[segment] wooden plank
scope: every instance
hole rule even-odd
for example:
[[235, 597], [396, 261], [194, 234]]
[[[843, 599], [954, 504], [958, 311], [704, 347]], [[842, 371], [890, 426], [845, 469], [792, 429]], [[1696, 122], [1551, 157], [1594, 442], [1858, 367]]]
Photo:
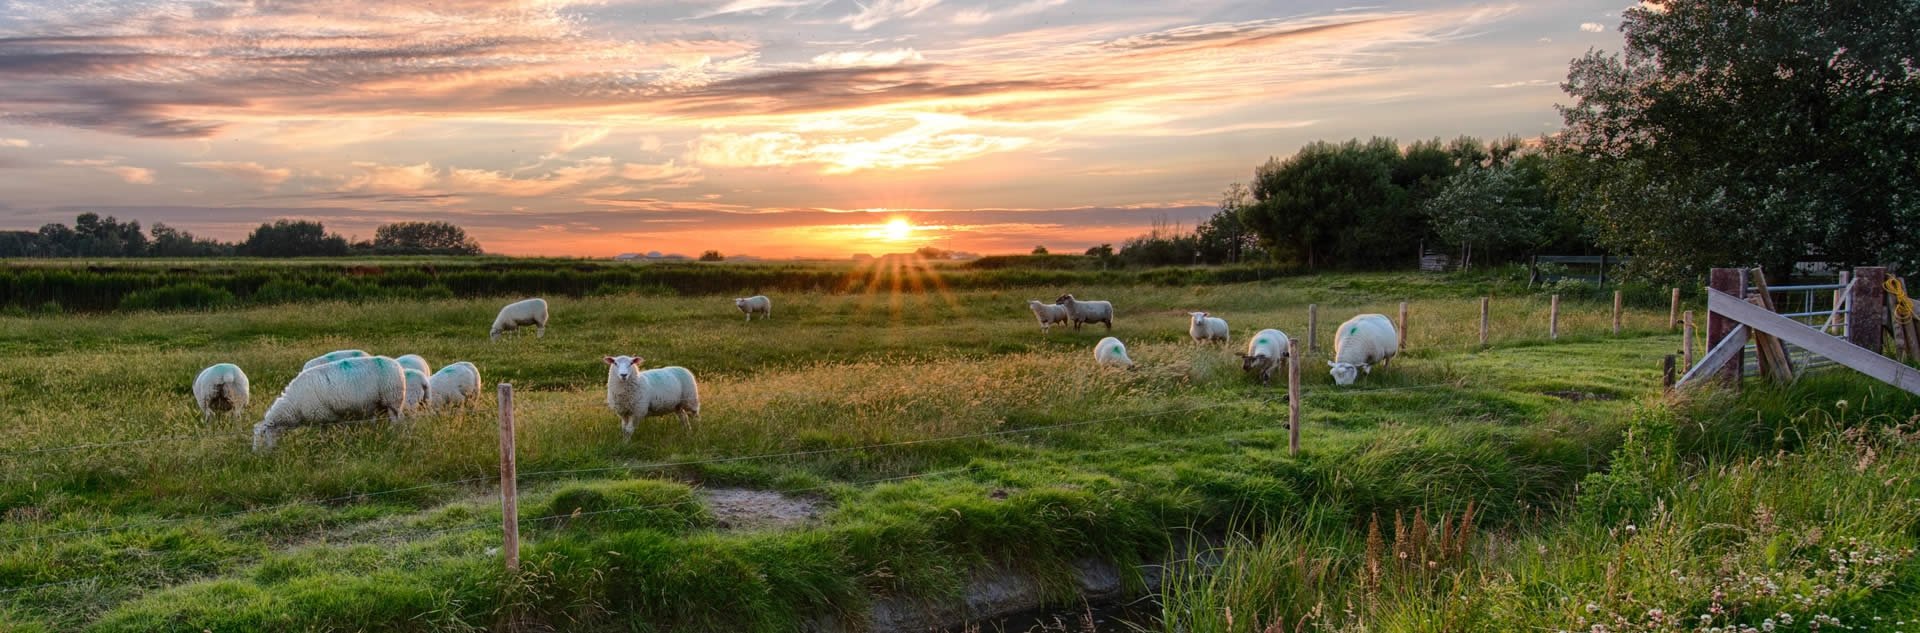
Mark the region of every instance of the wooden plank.
[[1680, 289], [1676, 287], [1671, 289], [1669, 328], [1670, 331], [1677, 329], [1681, 302]]
[[1490, 297], [1483, 297], [1480, 306], [1479, 339], [1479, 343], [1483, 348], [1489, 343], [1489, 317]]
[[[1746, 296], [1747, 281], [1745, 269], [1715, 268], [1710, 271], [1709, 287], [1742, 298]], [[1723, 339], [1728, 336], [1735, 323], [1717, 312], [1709, 310], [1708, 318], [1707, 345], [1710, 349], [1717, 348]], [[1737, 386], [1743, 376], [1744, 366], [1744, 352], [1737, 349], [1734, 357], [1726, 362], [1722, 371], [1723, 378], [1729, 384]]]
[[[1763, 376], [1779, 383], [1790, 383], [1793, 379], [1793, 372], [1790, 361], [1782, 344], [1776, 337], [1755, 331], [1754, 338]], [[1776, 314], [1778, 310], [1774, 304], [1762, 269], [1756, 268], [1751, 271], [1751, 280], [1757, 292], [1748, 301]]]
[[1684, 313], [1683, 322], [1683, 366], [1692, 367], [1694, 363], [1696, 339], [1697, 334], [1693, 311], [1689, 310]]
[[1613, 335], [1618, 336], [1622, 328], [1623, 291], [1615, 290], [1613, 296], [1612, 329]]
[[1404, 352], [1407, 348], [1407, 343], [1409, 336], [1408, 329], [1409, 303], [1404, 301], [1399, 304], [1399, 320], [1397, 349]]
[[1717, 374], [1725, 364], [1738, 357], [1748, 338], [1748, 329], [1743, 325], [1736, 324], [1723, 338], [1720, 343], [1712, 347], [1701, 359], [1700, 363], [1690, 368], [1676, 383], [1676, 387], [1683, 387]]
[[1884, 283], [1888, 272], [1885, 267], [1858, 267], [1853, 272], [1854, 280], [1851, 287], [1847, 325], [1849, 341], [1855, 345], [1878, 353], [1884, 346], [1883, 328], [1886, 324]]
[[1752, 327], [1755, 331], [1762, 331], [1896, 387], [1920, 395], [1920, 371], [1883, 356], [1874, 351], [1822, 333], [1811, 327], [1779, 315], [1717, 290], [1708, 290], [1709, 311], [1726, 315], [1742, 324], [1740, 328]]
[[503, 382], [498, 385], [498, 396], [500, 432], [500, 491], [503, 515], [503, 552], [507, 571], [517, 573], [519, 569], [519, 535], [517, 511], [517, 486], [515, 428], [512, 385]]

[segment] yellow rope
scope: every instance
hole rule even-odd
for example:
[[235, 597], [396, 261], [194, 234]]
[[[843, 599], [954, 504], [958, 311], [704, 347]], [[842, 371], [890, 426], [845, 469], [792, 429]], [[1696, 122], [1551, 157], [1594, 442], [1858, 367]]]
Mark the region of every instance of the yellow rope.
[[1894, 300], [1894, 314], [1896, 322], [1902, 325], [1912, 322], [1915, 316], [1914, 304], [1905, 291], [1902, 281], [1895, 277], [1888, 277], [1884, 282], [1884, 288]]

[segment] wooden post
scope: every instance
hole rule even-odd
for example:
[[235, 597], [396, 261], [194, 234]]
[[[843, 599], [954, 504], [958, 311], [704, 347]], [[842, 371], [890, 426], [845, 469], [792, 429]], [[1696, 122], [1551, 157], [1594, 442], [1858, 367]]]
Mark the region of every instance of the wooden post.
[[1675, 364], [1675, 356], [1670, 354], [1664, 356], [1662, 364], [1663, 370], [1663, 387], [1669, 390], [1673, 387], [1676, 381]]
[[[1843, 288], [1835, 291], [1833, 297], [1833, 309], [1836, 313], [1843, 304], [1843, 298], [1847, 298], [1848, 291], [1847, 286], [1851, 281], [1851, 271], [1841, 271], [1838, 275], [1838, 282]], [[1847, 326], [1844, 318], [1837, 321], [1840, 324], [1841, 336], [1847, 336]]]
[[1308, 309], [1308, 321], [1307, 330], [1308, 352], [1311, 353], [1317, 352], [1317, 304], [1309, 304]]
[[1598, 285], [1603, 286], [1606, 284], [1607, 279], [1608, 255], [1602, 254], [1600, 258]]
[[[1710, 273], [1709, 286], [1714, 289], [1742, 299], [1746, 296], [1747, 271], [1743, 269], [1725, 268], [1713, 268]], [[1736, 325], [1735, 321], [1710, 310], [1706, 345], [1710, 349], [1719, 344]], [[1723, 381], [1737, 387], [1743, 373], [1744, 351], [1735, 351], [1725, 365], [1717, 370]]]
[[503, 516], [503, 552], [508, 572], [519, 572], [519, 535], [517, 511], [517, 501], [514, 410], [513, 405], [513, 391], [511, 385], [503, 382], [498, 385], [498, 395], [500, 430], [500, 488]]
[[1684, 364], [1688, 369], [1692, 368], [1695, 361], [1695, 341], [1697, 334], [1693, 311], [1689, 310], [1684, 313], [1683, 328], [1683, 358]]
[[1681, 300], [1679, 288], [1675, 287], [1671, 289], [1669, 330], [1673, 331], [1677, 329]]
[[[1786, 350], [1780, 340], [1755, 328], [1752, 336], [1756, 344], [1756, 353], [1759, 358], [1759, 366], [1763, 376], [1780, 383], [1790, 383], [1793, 379], [1791, 363]], [[1777, 312], [1764, 273], [1764, 269], [1755, 267], [1750, 274], [1750, 280], [1755, 289], [1755, 294], [1748, 301], [1772, 312]]]
[[1300, 379], [1299, 344], [1297, 340], [1288, 340], [1288, 365], [1289, 455], [1297, 455], [1300, 445], [1300, 425], [1301, 421], [1300, 410]]
[[1483, 297], [1480, 306], [1479, 337], [1479, 344], [1483, 347], [1487, 346], [1489, 341], [1489, 319], [1490, 297]]
[[1884, 346], [1883, 330], [1887, 322], [1885, 311], [1886, 299], [1884, 285], [1888, 271], [1883, 267], [1859, 267], [1853, 270], [1854, 282], [1849, 299], [1849, 312], [1847, 316], [1847, 336], [1850, 343], [1882, 354]]
[[1409, 303], [1404, 301], [1399, 304], [1399, 316], [1397, 349], [1403, 351], [1407, 349], [1407, 343], [1409, 336], [1407, 328], [1408, 324], [1409, 308]]
[[1551, 340], [1557, 340], [1558, 334], [1558, 329], [1557, 325], [1560, 299], [1558, 294], [1551, 295], [1549, 317], [1549, 335]]
[[1622, 325], [1623, 292], [1620, 290], [1616, 290], [1613, 295], [1612, 331], [1613, 335], [1617, 336], [1621, 333]]

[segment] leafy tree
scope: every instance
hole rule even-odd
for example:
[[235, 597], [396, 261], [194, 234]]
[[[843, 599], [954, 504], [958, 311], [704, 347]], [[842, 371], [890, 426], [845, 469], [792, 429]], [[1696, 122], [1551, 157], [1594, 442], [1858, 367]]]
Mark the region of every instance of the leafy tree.
[[1469, 266], [1476, 246], [1483, 252], [1535, 244], [1541, 239], [1544, 210], [1531, 204], [1519, 190], [1513, 170], [1507, 166], [1486, 167], [1472, 166], [1448, 178], [1438, 193], [1424, 204], [1423, 208], [1437, 236], [1445, 244], [1460, 248], [1460, 265]]
[[1310, 269], [1331, 265], [1362, 266], [1377, 265], [1402, 256], [1409, 260], [1417, 244], [1405, 236], [1423, 233], [1425, 226], [1407, 226], [1400, 221], [1410, 215], [1404, 208], [1406, 192], [1393, 182], [1393, 172], [1401, 154], [1392, 139], [1376, 138], [1363, 144], [1358, 139], [1339, 144], [1313, 142], [1286, 159], [1272, 159], [1257, 169], [1251, 191], [1256, 203], [1240, 209], [1239, 218], [1281, 257], [1298, 261]]
[[239, 247], [239, 253], [243, 255], [267, 257], [343, 256], [349, 254], [349, 245], [344, 237], [326, 232], [324, 226], [318, 222], [281, 219], [269, 224], [263, 224], [256, 228]]
[[1809, 256], [1844, 264], [1888, 262], [1920, 267], [1920, 194], [1920, 84], [1914, 42], [1920, 41], [1920, 1], [1667, 0], [1626, 10], [1622, 27], [1626, 39], [1623, 55], [1593, 51], [1572, 63], [1564, 86], [1574, 103], [1559, 107], [1567, 128], [1553, 143], [1563, 153], [1552, 167], [1554, 193], [1589, 218], [1601, 245], [1635, 257], [1636, 271], [1664, 279], [1692, 276], [1711, 266], [1761, 264], [1775, 274], [1785, 274], [1796, 260]]
[[383, 254], [423, 254], [476, 255], [482, 252], [479, 244], [467, 235], [464, 229], [445, 221], [399, 222], [377, 226], [371, 246], [374, 251]]
[[1031, 252], [1032, 255], [1048, 255], [1049, 253], [1047, 249], [1044, 245], [1037, 245]]
[[709, 262], [714, 262], [725, 261], [725, 256], [716, 250], [707, 250], [699, 256], [698, 261]]
[[1112, 258], [1115, 252], [1111, 243], [1104, 243], [1097, 246], [1088, 248], [1084, 253], [1088, 256], [1103, 259]]
[[220, 242], [215, 240], [199, 238], [190, 233], [173, 228], [163, 223], [155, 223], [150, 230], [152, 240], [148, 250], [151, 255], [159, 257], [201, 257], [231, 255], [234, 251], [234, 245]]

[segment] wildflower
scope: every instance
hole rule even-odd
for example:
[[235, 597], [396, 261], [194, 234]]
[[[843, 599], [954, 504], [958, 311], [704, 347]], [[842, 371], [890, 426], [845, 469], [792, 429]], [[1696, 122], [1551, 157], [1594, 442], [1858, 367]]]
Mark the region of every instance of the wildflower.
[[1585, 605], [1587, 613], [1597, 613], [1600, 608], [1597, 604], [1590, 602]]

